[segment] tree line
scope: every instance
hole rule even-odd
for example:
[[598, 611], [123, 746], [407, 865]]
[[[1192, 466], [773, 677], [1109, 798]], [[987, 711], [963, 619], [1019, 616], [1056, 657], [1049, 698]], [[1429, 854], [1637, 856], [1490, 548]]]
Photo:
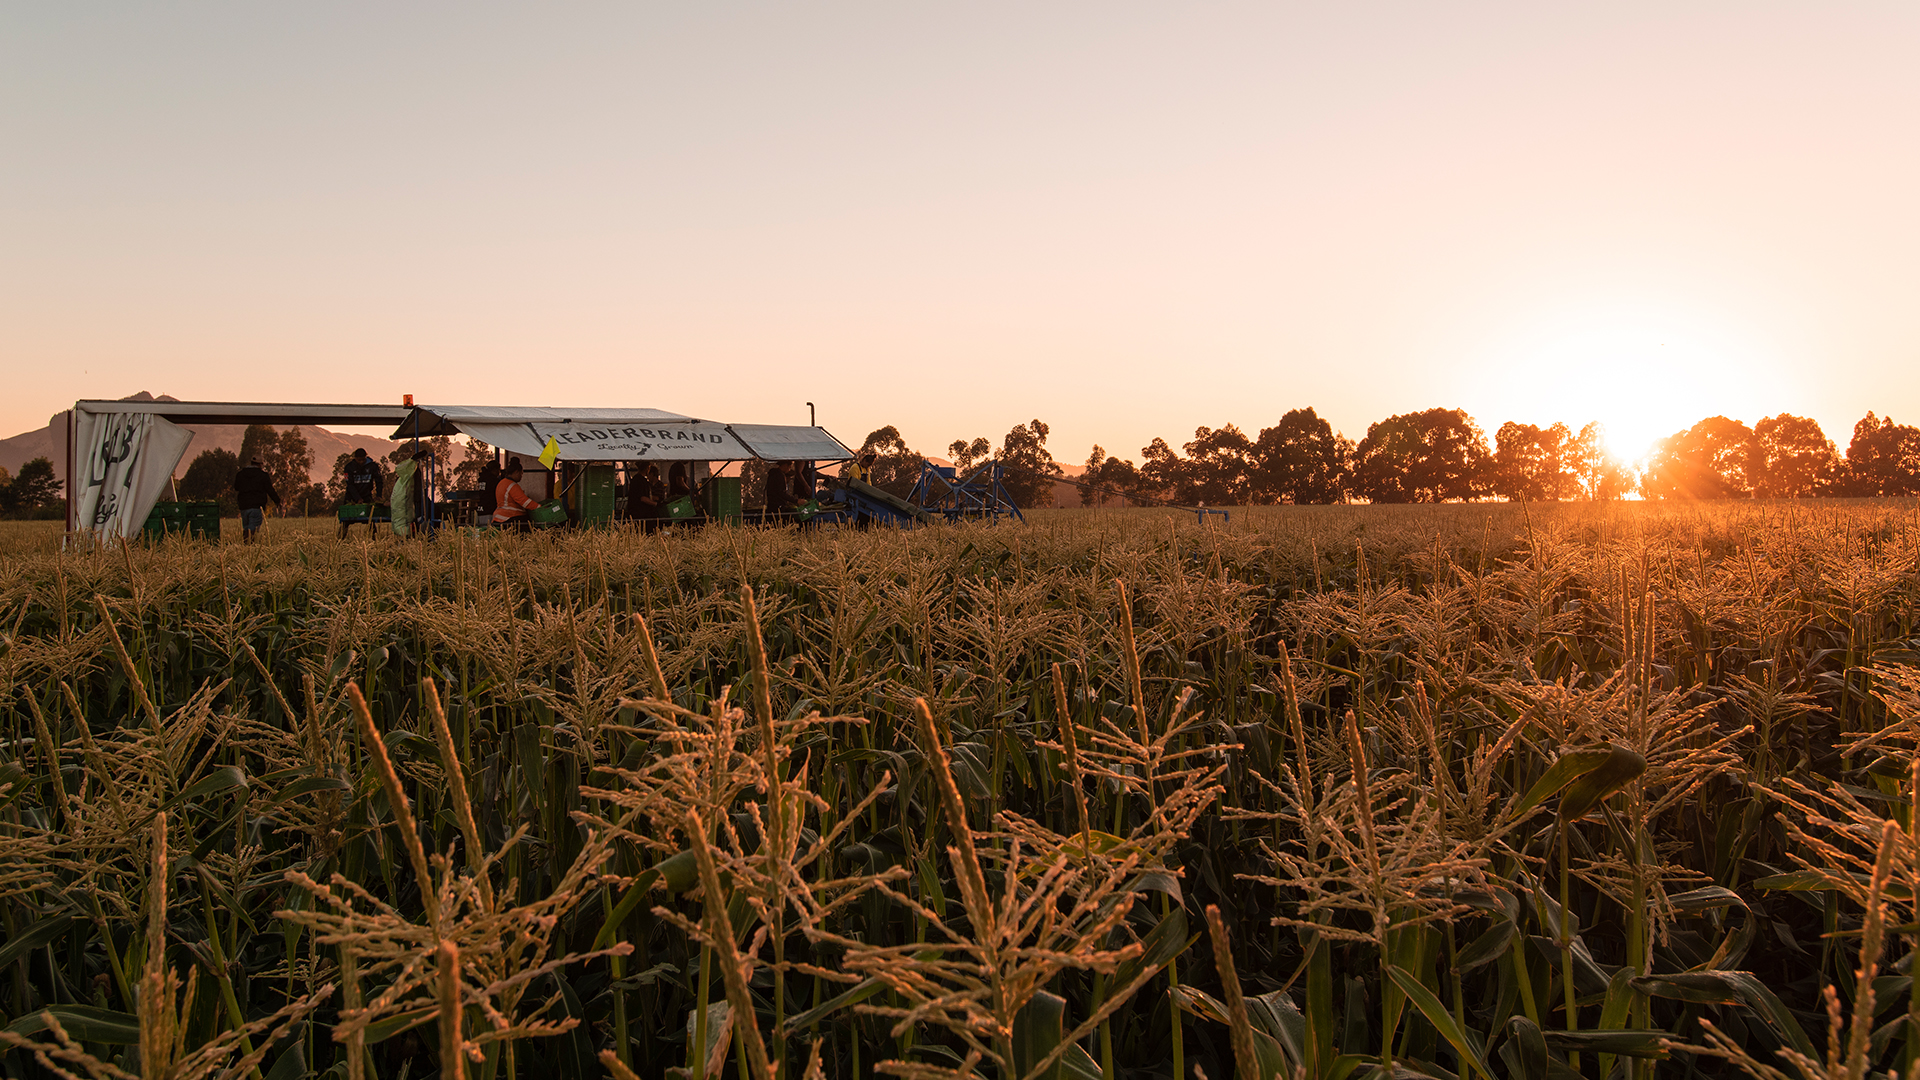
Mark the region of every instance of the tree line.
[[[1503, 423], [1491, 440], [1463, 409], [1438, 408], [1392, 416], [1371, 425], [1358, 443], [1335, 430], [1310, 407], [1286, 412], [1277, 424], [1250, 436], [1238, 426], [1201, 427], [1177, 449], [1156, 436], [1135, 463], [1093, 446], [1081, 477], [1083, 505], [1154, 501], [1210, 506], [1367, 502], [1402, 503], [1503, 499], [1518, 501], [1616, 500], [1637, 494], [1648, 499], [1859, 497], [1920, 495], [1920, 429], [1869, 413], [1856, 424], [1844, 456], [1814, 420], [1783, 413], [1749, 425], [1723, 416], [1710, 417], [1664, 439], [1639, 463], [1622, 462], [1607, 452], [1602, 425]], [[1065, 474], [1046, 449], [1048, 425], [1037, 419], [1014, 427], [996, 448], [985, 438], [955, 440], [946, 451], [961, 474], [991, 457], [1011, 466], [1005, 483], [1022, 507], [1052, 505], [1053, 481]], [[897, 494], [905, 494], [918, 478], [922, 455], [908, 446], [894, 425], [871, 432], [859, 449], [876, 454], [876, 482]]]
[[[1392, 416], [1373, 424], [1357, 444], [1308, 407], [1287, 411], [1277, 424], [1250, 436], [1235, 424], [1200, 428], [1177, 449], [1156, 436], [1134, 462], [1093, 446], [1080, 479], [1083, 506], [1157, 502], [1210, 506], [1458, 501], [1497, 498], [1519, 501], [1612, 500], [1637, 495], [1650, 499], [1920, 496], [1920, 429], [1870, 412], [1855, 424], [1844, 456], [1813, 419], [1783, 413], [1749, 425], [1723, 416], [1709, 417], [1658, 442], [1645, 460], [1628, 464], [1608, 454], [1601, 425], [1503, 423], [1490, 442], [1473, 418], [1461, 409], [1436, 408]], [[342, 499], [346, 454], [339, 455], [326, 484], [311, 482], [312, 450], [300, 430], [248, 425], [238, 453], [214, 447], [197, 455], [174, 486], [180, 500], [216, 502], [235, 513], [232, 479], [243, 462], [259, 456], [291, 514], [329, 514]], [[1066, 475], [1047, 447], [1050, 426], [1038, 418], [1014, 426], [996, 445], [985, 437], [953, 440], [945, 454], [962, 475], [989, 459], [1005, 464], [1008, 493], [1023, 507], [1051, 506], [1055, 481]], [[15, 477], [0, 468], [0, 517], [49, 514], [63, 502], [51, 461], [42, 456], [26, 463]], [[894, 424], [868, 434], [858, 452], [875, 454], [874, 482], [904, 497], [919, 478], [924, 454], [910, 447]], [[454, 488], [471, 487], [494, 451], [484, 443], [439, 436], [422, 440]], [[414, 451], [403, 442], [379, 460], [385, 491], [395, 464]]]
[[40, 456], [23, 463], [18, 474], [11, 474], [4, 467], [0, 467], [0, 518], [50, 519], [64, 516], [64, 502], [52, 462], [47, 456]]

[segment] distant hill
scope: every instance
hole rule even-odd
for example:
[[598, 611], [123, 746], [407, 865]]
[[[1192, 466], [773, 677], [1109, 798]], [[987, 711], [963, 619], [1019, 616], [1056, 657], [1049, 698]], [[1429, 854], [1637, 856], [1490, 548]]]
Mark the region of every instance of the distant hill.
[[[395, 445], [387, 439], [340, 433], [316, 426], [297, 426], [308, 442], [312, 455], [311, 477], [315, 483], [324, 483], [331, 474], [334, 462], [340, 454], [362, 447], [376, 457], [384, 456]], [[46, 456], [53, 462], [56, 477], [64, 481], [63, 433], [57, 432], [51, 422], [42, 428], [0, 440], [0, 467], [16, 474], [21, 465], [35, 457]], [[197, 455], [208, 449], [219, 448], [238, 453], [244, 434], [244, 425], [205, 425], [192, 428], [195, 436], [175, 472], [181, 474]], [[144, 391], [119, 400], [134, 401], [174, 401], [178, 399], [165, 395], [156, 396]]]

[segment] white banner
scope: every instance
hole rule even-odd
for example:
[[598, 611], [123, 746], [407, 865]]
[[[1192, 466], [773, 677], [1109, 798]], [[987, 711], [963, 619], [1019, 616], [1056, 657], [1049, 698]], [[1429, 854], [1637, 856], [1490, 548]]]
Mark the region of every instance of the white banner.
[[657, 460], [705, 461], [746, 460], [753, 456], [722, 424], [705, 421], [646, 424], [533, 423], [529, 425], [541, 447], [550, 437], [557, 443], [561, 459], [580, 461]]
[[68, 477], [69, 489], [77, 497], [75, 523], [78, 529], [90, 529], [106, 539], [138, 535], [149, 513], [165, 492], [178, 463], [193, 438], [193, 432], [149, 413], [92, 413], [80, 410], [75, 417], [76, 459], [79, 466], [79, 477]]

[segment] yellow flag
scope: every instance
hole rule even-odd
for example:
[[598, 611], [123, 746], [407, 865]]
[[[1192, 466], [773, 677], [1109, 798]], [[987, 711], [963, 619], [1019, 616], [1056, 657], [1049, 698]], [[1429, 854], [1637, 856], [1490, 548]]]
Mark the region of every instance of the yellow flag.
[[538, 457], [538, 459], [545, 468], [549, 470], [553, 469], [559, 455], [559, 449], [556, 438], [550, 436]]

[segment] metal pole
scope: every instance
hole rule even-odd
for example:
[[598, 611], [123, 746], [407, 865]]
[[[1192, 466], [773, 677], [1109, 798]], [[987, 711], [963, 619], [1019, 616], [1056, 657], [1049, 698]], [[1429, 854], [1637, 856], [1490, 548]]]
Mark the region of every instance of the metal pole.
[[66, 532], [70, 534], [75, 531], [77, 513], [76, 448], [78, 403], [68, 411], [66, 419], [65, 485], [66, 491]]
[[815, 407], [814, 402], [806, 402], [809, 409], [809, 415], [810, 417], [809, 426], [817, 426], [815, 414]]

